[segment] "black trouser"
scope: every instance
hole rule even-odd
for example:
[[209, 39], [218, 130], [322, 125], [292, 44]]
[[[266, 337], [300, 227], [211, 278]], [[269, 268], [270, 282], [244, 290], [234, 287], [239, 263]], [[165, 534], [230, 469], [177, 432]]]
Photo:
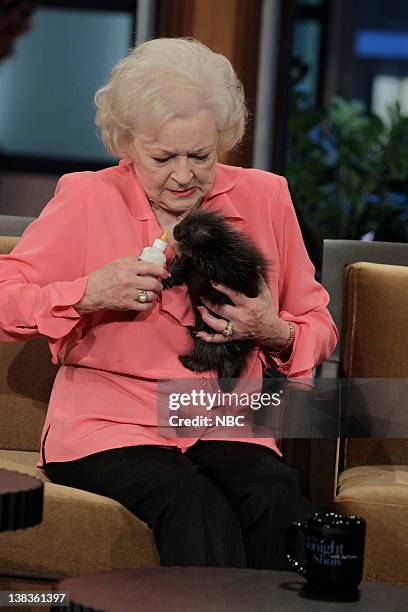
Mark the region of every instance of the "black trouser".
[[198, 441], [183, 454], [176, 449], [148, 445], [117, 448], [96, 453], [74, 461], [47, 463], [45, 472], [52, 482], [86, 490], [115, 499], [148, 524], [153, 530], [161, 564], [169, 566], [218, 566], [272, 569], [288, 569], [284, 553], [284, 532], [292, 521], [303, 520], [318, 508], [301, 494], [296, 472], [287, 467], [271, 449], [256, 444], [227, 441]]

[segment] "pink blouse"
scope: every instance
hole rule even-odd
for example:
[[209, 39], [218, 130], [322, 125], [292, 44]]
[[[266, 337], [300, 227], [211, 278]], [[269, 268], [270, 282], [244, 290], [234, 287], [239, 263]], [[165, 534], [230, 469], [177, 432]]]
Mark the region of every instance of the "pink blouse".
[[[55, 380], [41, 439], [42, 452], [37, 465], [41, 468], [45, 461], [68, 461], [111, 448], [144, 444], [176, 446], [183, 452], [199, 439], [224, 439], [260, 443], [280, 453], [273, 437], [243, 437], [240, 433], [216, 431], [214, 427], [198, 426], [175, 432], [172, 427], [157, 427], [157, 381], [193, 380], [199, 389], [215, 388], [216, 372], [195, 373], [185, 369], [176, 356], [191, 351], [193, 342], [188, 327], [194, 325], [194, 316], [185, 286], [165, 290], [153, 308], [147, 312], [103, 310], [81, 316], [73, 306], [82, 299], [91, 272], [119, 258], [137, 255], [162, 232], [129, 160], [120, 160], [119, 165], [96, 172], [82, 172], [65, 175], [59, 180], [55, 194], [39, 216], [26, 230], [11, 254], [0, 256], [0, 342], [24, 341], [43, 335], [48, 338], [53, 363], [62, 363]], [[314, 269], [306, 252], [285, 178], [260, 170], [245, 169], [218, 164], [213, 189], [205, 198], [204, 208], [219, 211], [258, 244], [270, 262], [269, 284], [275, 308], [282, 319], [294, 322], [295, 340], [290, 360], [283, 362], [263, 348], [253, 352], [243, 377], [260, 381], [265, 367], [270, 364], [291, 379], [310, 379], [314, 367], [330, 355], [338, 340], [337, 330], [327, 309], [328, 293], [314, 278]], [[169, 247], [167, 254], [169, 262], [175, 255]]]

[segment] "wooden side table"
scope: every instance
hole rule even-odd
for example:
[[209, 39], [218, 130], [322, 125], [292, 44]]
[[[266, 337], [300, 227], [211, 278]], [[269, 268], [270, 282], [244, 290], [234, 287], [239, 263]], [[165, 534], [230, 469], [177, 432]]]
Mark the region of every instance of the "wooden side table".
[[18, 472], [5, 469], [0, 469], [0, 532], [25, 528], [34, 526], [42, 522], [43, 508], [44, 483], [40, 479]]
[[305, 581], [295, 573], [273, 571], [229, 568], [157, 567], [152, 568], [126, 569], [74, 577], [62, 580], [56, 586], [57, 591], [69, 592], [70, 606], [54, 606], [51, 610], [83, 612], [103, 611], [108, 612], [157, 612], [163, 610], [167, 612], [223, 612], [227, 609], [236, 612], [293, 612], [344, 612], [358, 610], [362, 612], [401, 612], [408, 605], [408, 589], [375, 583], [363, 583], [360, 587], [361, 595], [359, 601], [348, 603], [317, 601], [302, 597], [302, 591]]

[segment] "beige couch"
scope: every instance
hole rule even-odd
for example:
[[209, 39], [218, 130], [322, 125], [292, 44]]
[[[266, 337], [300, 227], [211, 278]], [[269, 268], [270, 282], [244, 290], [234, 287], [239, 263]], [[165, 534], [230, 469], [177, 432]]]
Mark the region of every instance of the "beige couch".
[[[57, 368], [50, 363], [50, 355], [45, 338], [24, 343], [0, 344], [0, 468], [10, 469], [36, 476], [45, 482], [45, 491], [43, 521], [38, 526], [13, 532], [0, 533], [0, 575], [53, 579], [74, 575], [111, 569], [158, 565], [159, 561], [152, 533], [148, 526], [117, 502], [106, 497], [51, 483], [36, 466], [39, 456], [39, 441], [50, 392]], [[12, 237], [0, 237], [0, 253], [8, 253], [18, 240]]]
[[[370, 263], [356, 263], [347, 267], [345, 275], [345, 289], [342, 355], [341, 361], [344, 377], [358, 379], [386, 379], [376, 389], [379, 396], [374, 398], [370, 392], [361, 393], [360, 402], [367, 402], [365, 410], [377, 416], [379, 401], [383, 406], [384, 419], [391, 418], [407, 423], [408, 400], [408, 267]], [[365, 561], [365, 577], [372, 580], [408, 586], [408, 439], [400, 437], [374, 438], [352, 437], [344, 440], [341, 448], [341, 465], [334, 502], [336, 509], [343, 513], [361, 515], [367, 520], [367, 541]], [[392, 386], [390, 379], [401, 379]]]
[[[367, 522], [367, 532], [364, 579], [408, 586], [408, 441], [406, 437], [408, 408], [408, 244], [325, 240], [323, 282], [331, 296], [330, 310], [341, 332], [341, 342], [332, 357], [323, 366], [320, 375], [326, 378], [340, 376], [346, 379], [361, 379], [363, 385], [359, 389], [354, 407], [369, 417], [360, 421], [368, 432], [364, 437], [355, 430], [351, 438], [311, 440], [309, 459], [309, 491], [315, 501], [322, 504], [332, 501], [333, 508], [341, 512], [363, 516]], [[393, 437], [388, 434], [390, 418], [403, 424]], [[370, 427], [380, 423], [382, 433], [369, 438]], [[372, 379], [373, 383], [365, 388], [365, 379]], [[380, 385], [375, 379], [385, 379]], [[378, 385], [374, 394], [372, 384]], [[350, 410], [347, 402], [342, 405]]]

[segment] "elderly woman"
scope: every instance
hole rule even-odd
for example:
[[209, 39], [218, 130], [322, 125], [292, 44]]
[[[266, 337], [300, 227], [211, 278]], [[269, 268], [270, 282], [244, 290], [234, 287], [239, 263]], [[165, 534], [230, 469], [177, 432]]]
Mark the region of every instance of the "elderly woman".
[[[328, 294], [314, 279], [314, 270], [306, 252], [285, 179], [267, 172], [222, 165], [217, 160], [236, 145], [244, 133], [246, 113], [243, 89], [228, 59], [191, 39], [158, 39], [140, 45], [113, 69], [110, 81], [96, 93], [97, 121], [107, 150], [121, 158], [118, 165], [96, 172], [79, 172], [61, 177], [54, 197], [26, 231], [11, 255], [0, 258], [1, 341], [9, 342], [47, 336], [54, 364], [60, 362], [41, 439], [40, 467], [52, 481], [115, 498], [152, 528], [162, 565], [223, 566], [285, 569], [283, 545], [285, 529], [292, 521], [306, 518], [315, 508], [300, 492], [296, 474], [284, 464], [274, 438], [235, 438], [227, 431], [216, 436], [210, 427], [195, 427], [183, 435], [167, 435], [157, 425], [157, 382], [190, 378], [203, 390], [217, 376], [213, 371], [200, 373], [185, 369], [177, 356], [190, 351], [193, 343], [189, 329], [195, 321], [185, 286], [163, 290], [162, 281], [170, 276], [165, 267], [137, 259], [141, 251], [194, 206], [218, 211], [255, 242], [271, 262], [268, 281], [257, 298], [249, 298], [222, 285], [216, 288], [230, 297], [233, 305], [219, 312], [209, 302], [201, 307], [202, 318], [215, 332], [200, 334], [203, 341], [213, 343], [249, 338], [257, 343], [242, 377], [259, 380], [268, 363], [292, 380], [310, 378], [312, 369], [332, 352], [338, 336], [327, 308]], [[175, 258], [176, 245], [167, 249], [167, 265]]]

